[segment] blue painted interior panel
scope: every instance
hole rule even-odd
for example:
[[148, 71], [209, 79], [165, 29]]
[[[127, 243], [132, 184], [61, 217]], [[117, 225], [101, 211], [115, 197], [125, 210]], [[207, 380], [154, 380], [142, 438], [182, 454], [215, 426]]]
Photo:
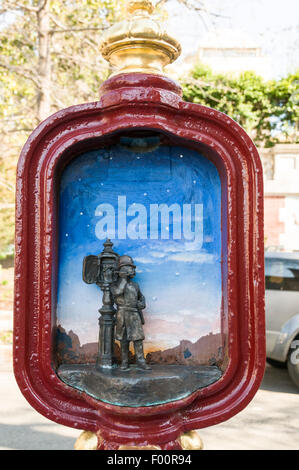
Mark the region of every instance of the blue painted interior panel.
[[219, 345], [213, 338], [220, 338], [220, 316], [222, 289], [221, 274], [221, 184], [217, 169], [209, 160], [195, 151], [181, 147], [161, 146], [150, 152], [135, 153], [117, 144], [107, 149], [96, 150], [83, 154], [71, 161], [64, 171], [60, 182], [59, 223], [59, 265], [57, 307], [57, 325], [61, 326], [60, 335], [77, 335], [81, 346], [96, 343], [98, 339], [98, 310], [101, 305], [102, 293], [96, 285], [87, 285], [82, 280], [82, 262], [85, 255], [101, 253], [105, 237], [110, 237], [117, 253], [131, 255], [137, 266], [136, 280], [146, 298], [147, 306], [145, 313], [145, 352], [183, 348], [179, 361], [190, 363], [207, 363], [212, 353], [191, 346], [211, 333], [211, 344]]

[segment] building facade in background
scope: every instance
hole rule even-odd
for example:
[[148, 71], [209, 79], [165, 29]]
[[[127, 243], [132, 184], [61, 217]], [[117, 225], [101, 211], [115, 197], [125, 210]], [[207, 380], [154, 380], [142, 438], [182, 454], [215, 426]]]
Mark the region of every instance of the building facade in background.
[[265, 243], [266, 249], [276, 251], [299, 251], [299, 144], [278, 144], [271, 149], [260, 149], [264, 171], [265, 235]]
[[199, 47], [196, 53], [185, 57], [183, 62], [176, 64], [172, 64], [169, 69], [171, 73], [180, 76], [190, 73], [196, 64], [203, 64], [208, 66], [216, 73], [233, 74], [238, 75], [242, 72], [247, 71], [252, 71], [266, 79], [270, 78], [270, 61], [268, 57], [263, 54], [260, 45], [252, 38], [247, 34], [239, 30], [225, 29], [216, 29], [208, 32], [200, 41]]
[[243, 32], [236, 30], [227, 30], [222, 29], [209, 32], [203, 39], [198, 50], [197, 57], [197, 61], [207, 65], [211, 67], [214, 73], [224, 73], [239, 74], [246, 70], [253, 71], [267, 79], [270, 72], [270, 63], [268, 58], [263, 54], [260, 46], [248, 35]]

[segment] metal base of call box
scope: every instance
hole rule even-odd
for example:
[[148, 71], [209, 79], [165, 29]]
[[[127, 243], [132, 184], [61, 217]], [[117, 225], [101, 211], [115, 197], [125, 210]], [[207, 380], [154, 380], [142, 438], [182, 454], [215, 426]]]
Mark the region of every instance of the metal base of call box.
[[134, 407], [141, 406], [151, 406], [165, 403], [184, 398], [197, 390], [207, 386], [219, 380], [222, 374], [221, 370], [216, 366], [195, 366], [173, 365], [153, 365], [151, 370], [142, 370], [132, 364], [128, 370], [123, 371], [118, 368], [108, 369], [96, 369], [95, 365], [87, 364], [64, 364], [59, 367], [57, 373], [61, 380], [68, 385], [76, 389], [84, 392], [94, 398], [114, 405]]

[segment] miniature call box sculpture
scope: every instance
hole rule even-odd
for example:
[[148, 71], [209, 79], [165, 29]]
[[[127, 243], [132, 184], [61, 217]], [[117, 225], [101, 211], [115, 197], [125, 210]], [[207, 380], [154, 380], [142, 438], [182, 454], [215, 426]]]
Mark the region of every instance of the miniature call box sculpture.
[[27, 141], [18, 164], [17, 183], [15, 287], [14, 368], [20, 389], [34, 408], [48, 418], [65, 425], [95, 432], [98, 438], [97, 449], [149, 448], [184, 449], [183, 433], [224, 421], [243, 409], [253, 397], [263, 376], [265, 355], [264, 349], [263, 191], [261, 162], [252, 141], [234, 121], [224, 114], [203, 106], [184, 102], [180, 86], [163, 74], [163, 67], [177, 58], [180, 52], [179, 43], [166, 33], [154, 16], [151, 1], [128, 1], [128, 18], [106, 32], [101, 45], [101, 53], [115, 68], [115, 73], [100, 87], [100, 101], [75, 106], [58, 112], [40, 124]]
[[[99, 351], [97, 364], [99, 368], [111, 368], [115, 365], [113, 356], [114, 346], [114, 327], [116, 327], [116, 339], [120, 341], [121, 347], [121, 369], [126, 370], [129, 368], [129, 344], [131, 340], [134, 344], [135, 352], [138, 367], [146, 370], [150, 369], [144, 358], [143, 345], [144, 335], [142, 325], [144, 322], [142, 311], [145, 307], [145, 299], [140, 290], [139, 286], [130, 280], [135, 276], [135, 266], [131, 257], [125, 255], [120, 257], [112, 251], [113, 244], [108, 239], [104, 244], [104, 249], [99, 257], [91, 255], [84, 258], [83, 271], [83, 278], [85, 282], [98, 284], [104, 290], [103, 301], [103, 307], [99, 310], [102, 316], [100, 320], [100, 326]], [[113, 317], [115, 312], [113, 305], [114, 301], [117, 305], [116, 323]]]

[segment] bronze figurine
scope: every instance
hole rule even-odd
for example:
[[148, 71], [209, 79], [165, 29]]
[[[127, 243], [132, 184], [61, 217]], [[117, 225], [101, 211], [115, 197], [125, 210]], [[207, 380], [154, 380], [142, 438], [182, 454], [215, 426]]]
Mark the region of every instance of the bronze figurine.
[[115, 334], [115, 338], [120, 341], [121, 347], [121, 369], [126, 370], [129, 366], [129, 347], [130, 341], [134, 341], [134, 347], [137, 366], [143, 369], [151, 369], [146, 363], [144, 356], [143, 347], [144, 334], [142, 326], [144, 322], [142, 311], [146, 307], [145, 303], [145, 299], [141, 292], [138, 283], [131, 281], [136, 272], [136, 268], [130, 256], [124, 255], [119, 258], [118, 274], [119, 278], [116, 282], [111, 285], [111, 290], [114, 301], [117, 306]]
[[[129, 345], [133, 340], [137, 367], [146, 370], [152, 369], [147, 364], [144, 357], [143, 345], [144, 335], [143, 329], [144, 319], [142, 311], [145, 307], [145, 299], [141, 292], [138, 284], [132, 280], [136, 273], [136, 268], [131, 257], [126, 255], [120, 256], [112, 250], [113, 243], [109, 240], [104, 243], [104, 249], [98, 256], [90, 255], [84, 258], [83, 265], [83, 279], [87, 284], [95, 283], [100, 287], [103, 292], [103, 305], [99, 311], [101, 314], [99, 321], [100, 328], [97, 367], [102, 368], [111, 368], [115, 366], [115, 362], [113, 357], [114, 339], [120, 340], [121, 350], [121, 370], [129, 370]], [[115, 321], [115, 314], [114, 303], [117, 306], [116, 317]]]

